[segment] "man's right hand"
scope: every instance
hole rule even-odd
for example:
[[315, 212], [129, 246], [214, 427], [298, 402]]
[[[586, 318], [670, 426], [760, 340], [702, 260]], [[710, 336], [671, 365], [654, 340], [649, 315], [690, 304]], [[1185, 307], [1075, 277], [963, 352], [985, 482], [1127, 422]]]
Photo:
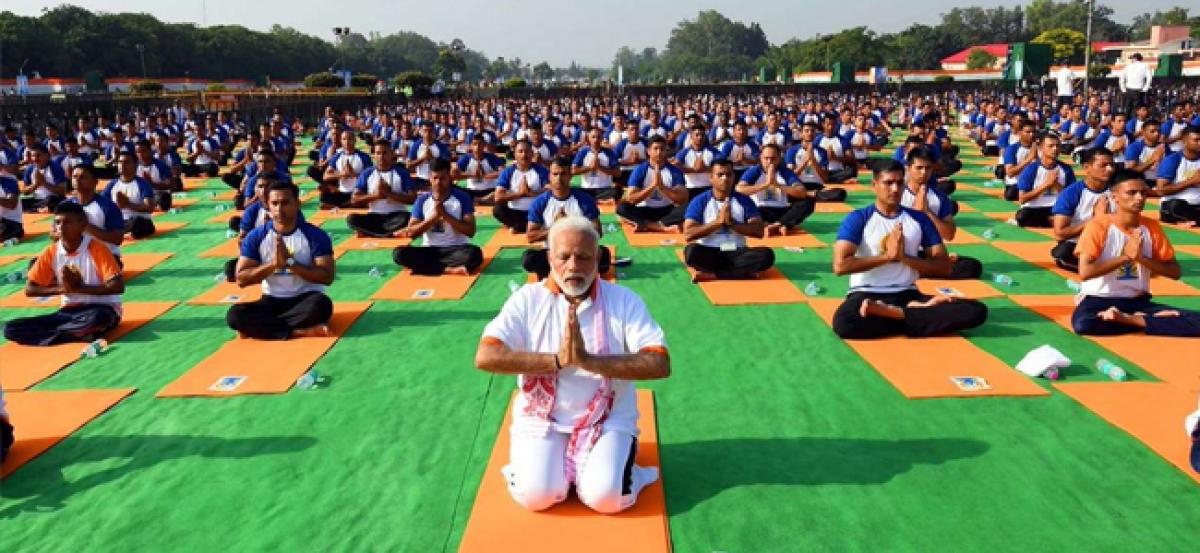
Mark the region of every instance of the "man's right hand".
[[889, 261], [898, 261], [902, 258], [903, 252], [902, 242], [903, 238], [903, 233], [902, 224], [898, 223], [886, 237], [884, 241], [884, 254]]

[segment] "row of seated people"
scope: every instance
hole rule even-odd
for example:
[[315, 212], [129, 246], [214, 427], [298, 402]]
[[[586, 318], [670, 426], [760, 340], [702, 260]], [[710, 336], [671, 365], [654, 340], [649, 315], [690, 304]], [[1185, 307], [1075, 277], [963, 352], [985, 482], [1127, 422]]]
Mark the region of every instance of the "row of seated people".
[[[833, 272], [850, 278], [850, 293], [835, 315], [833, 329], [842, 338], [875, 338], [892, 335], [931, 336], [977, 327], [985, 322], [988, 309], [980, 302], [949, 296], [928, 296], [917, 291], [916, 280], [951, 276], [952, 262], [937, 224], [926, 212], [903, 204], [909, 186], [904, 165], [892, 161], [873, 170], [874, 203], [851, 212], [841, 223], [834, 248]], [[1114, 209], [1088, 221], [1076, 247], [1082, 279], [1082, 298], [1073, 317], [1074, 330], [1082, 334], [1113, 334], [1138, 331], [1154, 335], [1200, 336], [1200, 314], [1152, 302], [1148, 290], [1151, 275], [1178, 279], [1182, 272], [1160, 223], [1141, 214], [1151, 190], [1139, 173], [1121, 170], [1108, 180]], [[325, 334], [333, 308], [325, 291], [337, 274], [330, 235], [302, 219], [299, 189], [287, 181], [267, 185], [262, 202], [270, 216], [243, 238], [234, 276], [240, 286], [261, 285], [263, 299], [230, 307], [227, 324], [245, 337], [279, 339]], [[54, 239], [31, 264], [25, 293], [32, 296], [61, 296], [62, 308], [54, 313], [10, 320], [5, 326], [6, 339], [20, 344], [43, 345], [94, 339], [115, 327], [121, 317], [121, 295], [125, 288], [119, 257], [95, 233], [84, 205], [74, 200], [56, 205]], [[731, 161], [717, 160], [710, 169], [714, 188], [692, 200], [686, 216], [687, 263], [714, 278], [747, 278], [772, 266], [771, 250], [745, 247], [745, 238], [764, 234], [766, 225], [752, 199], [734, 188]], [[476, 230], [472, 197], [452, 184], [448, 162], [435, 163], [430, 191], [419, 193], [404, 236], [421, 236], [424, 243], [397, 248], [394, 259], [417, 274], [476, 271], [482, 262], [482, 250], [469, 242]], [[598, 212], [591, 197], [569, 188], [569, 163], [554, 164], [555, 187], [539, 198], [539, 210], [531, 221], [531, 239], [542, 241], [557, 220], [586, 218], [600, 232]], [[542, 277], [551, 263], [543, 253], [525, 255], [526, 268]]]

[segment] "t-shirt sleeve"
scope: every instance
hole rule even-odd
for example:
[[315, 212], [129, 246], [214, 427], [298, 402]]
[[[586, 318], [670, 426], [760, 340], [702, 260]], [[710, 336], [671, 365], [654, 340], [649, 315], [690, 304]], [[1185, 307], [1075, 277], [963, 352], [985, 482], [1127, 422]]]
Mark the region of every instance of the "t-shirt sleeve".
[[543, 215], [545, 207], [548, 202], [548, 192], [544, 192], [533, 199], [529, 206], [527, 213], [527, 218], [528, 222], [545, 227], [546, 225]]
[[758, 206], [747, 196], [739, 194], [733, 196], [733, 199], [742, 207], [744, 216], [744, 221], [748, 221], [755, 218], [761, 217]]
[[139, 177], [136, 181], [138, 188], [143, 200], [155, 198], [155, 192], [151, 184], [146, 180]]
[[1064, 172], [1064, 185], [1068, 185], [1073, 184], [1076, 180], [1075, 174], [1073, 168], [1065, 164], [1061, 164]]
[[[580, 167], [583, 166], [586, 155], [591, 149], [583, 148], [578, 151], [573, 158], [572, 165], [576, 167]], [[596, 154], [599, 155], [599, 152]]]
[[685, 212], [685, 219], [694, 221], [703, 224], [704, 222], [704, 210], [707, 198], [703, 194], [694, 198], [690, 201]]
[[1164, 158], [1157, 169], [1156, 178], [1165, 180], [1174, 183], [1178, 167], [1182, 159], [1182, 155], [1177, 153], [1168, 156]]
[[589, 219], [596, 220], [601, 216], [596, 201], [589, 194], [584, 193], [575, 195], [576, 199], [579, 204], [582, 212], [585, 217]]
[[1014, 165], [1018, 164], [1016, 157], [1016, 155], [1020, 147], [1020, 144], [1012, 144], [1006, 148], [1003, 157], [1003, 165]]
[[646, 164], [641, 164], [633, 169], [628, 179], [627, 186], [639, 189], [643, 187], [643, 183], [646, 175]]
[[1169, 261], [1175, 258], [1175, 250], [1163, 231], [1161, 225], [1156, 221], [1142, 221], [1148, 231], [1153, 259], [1164, 262]]
[[847, 215], [840, 224], [837, 236], [837, 241], [844, 241], [859, 245], [862, 241], [867, 220], [867, 215], [861, 210], [855, 210]]
[[357, 178], [355, 186], [356, 190], [363, 193], [367, 193], [369, 189], [368, 188], [368, 179], [370, 175], [375, 171], [371, 170], [364, 170]]
[[778, 174], [783, 177], [786, 185], [791, 186], [801, 185], [800, 179], [794, 171], [787, 169], [781, 169]]
[[104, 230], [108, 231], [117, 230], [124, 230], [125, 226], [122, 211], [115, 203], [106, 202], [101, 206], [105, 216], [105, 225]]
[[749, 169], [744, 172], [740, 180], [740, 182], [748, 184], [753, 184], [757, 181], [761, 174], [761, 167], [757, 165]]
[[507, 190], [511, 190], [511, 182], [515, 167], [515, 166], [509, 166], [502, 170], [496, 182], [497, 187]]
[[1056, 199], [1052, 209], [1052, 215], [1072, 217], [1081, 198], [1082, 189], [1078, 187], [1067, 187]]
[[1039, 164], [1033, 164], [1026, 167], [1020, 174], [1017, 182], [1017, 186], [1020, 191], [1028, 192], [1034, 189], [1034, 182]]
[[121, 269], [115, 258], [107, 246], [98, 240], [92, 240], [89, 245], [89, 254], [95, 266], [97, 274], [102, 282], [106, 283], [122, 275]]
[[55, 249], [58, 245], [53, 243], [44, 248], [29, 268], [28, 277], [29, 281], [38, 286], [49, 286], [54, 283], [57, 278], [54, 269], [54, 263]]
[[333, 254], [333, 250], [331, 237], [324, 231], [308, 223], [301, 227], [307, 240], [314, 259], [322, 257], [331, 257]]
[[241, 246], [240, 256], [261, 263], [262, 259], [259, 250], [261, 244], [266, 234], [266, 225], [255, 229], [246, 236], [243, 240]]
[[[1124, 157], [1128, 166], [1133, 166], [1139, 163], [1139, 159], [1142, 148], [1142, 143], [1139, 141], [1132, 141], [1125, 149]], [[1132, 133], [1132, 130], [1127, 131]]]
[[921, 233], [921, 246], [924, 248], [934, 247], [943, 243], [942, 238], [935, 225], [930, 218], [925, 213], [913, 212], [914, 217], [918, 223]]
[[632, 292], [628, 292], [628, 299], [624, 302], [626, 307], [624, 315], [624, 341], [627, 347], [627, 353], [636, 353], [646, 351], [655, 351], [661, 353], [667, 353], [667, 346], [664, 333], [660, 325], [654, 320], [642, 299]]
[[1101, 219], [1093, 219], [1087, 223], [1077, 243], [1075, 251], [1076, 255], [1080, 257], [1088, 257], [1092, 259], [1098, 259], [1103, 250], [1107, 232], [1108, 225], [1107, 218]]
[[527, 351], [530, 347], [527, 327], [524, 323], [528, 314], [528, 296], [534, 291], [524, 288], [509, 296], [497, 317], [487, 324], [483, 332], [483, 340], [488, 342], [488, 339], [497, 340], [513, 351]]

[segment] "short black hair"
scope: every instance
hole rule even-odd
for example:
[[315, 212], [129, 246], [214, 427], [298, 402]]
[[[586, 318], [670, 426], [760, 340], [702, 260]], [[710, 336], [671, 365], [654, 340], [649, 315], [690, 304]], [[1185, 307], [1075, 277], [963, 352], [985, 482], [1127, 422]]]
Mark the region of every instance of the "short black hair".
[[269, 197], [272, 192], [277, 191], [286, 191], [293, 195], [294, 198], [299, 199], [300, 194], [299, 189], [294, 183], [286, 181], [280, 181], [270, 184], [265, 192], [265, 196]]
[[1190, 126], [1185, 127], [1180, 136], [1187, 135], [1191, 134], [1200, 135], [1200, 126], [1192, 125], [1188, 125]]
[[82, 205], [73, 201], [65, 201], [59, 203], [54, 210], [54, 215], [62, 215], [82, 218], [86, 218], [86, 214]]
[[1152, 126], [1161, 127], [1161, 122], [1158, 120], [1153, 118], [1149, 118], [1142, 123], [1143, 130], [1145, 127]]
[[441, 158], [436, 158], [430, 162], [430, 168], [432, 172], [446, 172], [450, 170], [450, 163], [448, 160]]
[[564, 155], [558, 156], [553, 160], [552, 165], [560, 167], [560, 168], [569, 169], [573, 166], [573, 160], [571, 157]]
[[728, 167], [732, 169], [733, 165], [733, 162], [727, 158], [716, 158], [710, 165], [710, 173], [714, 169], [718, 167]]
[[656, 144], [660, 144], [666, 147], [667, 145], [667, 140], [663, 136], [659, 135], [655, 135], [649, 140], [647, 144], [647, 148], [648, 148]]
[[1114, 171], [1109, 184], [1110, 188], [1114, 188], [1122, 183], [1132, 180], [1139, 180], [1145, 182], [1145, 175], [1141, 172], [1125, 168]]
[[877, 179], [884, 173], [899, 173], [903, 174], [905, 171], [905, 167], [899, 162], [893, 159], [889, 159], [884, 162], [875, 164], [872, 170], [874, 178]]
[[1080, 154], [1080, 160], [1082, 164], [1090, 164], [1096, 156], [1104, 156], [1112, 158], [1114, 155], [1112, 151], [1102, 145], [1097, 147], [1090, 148], [1083, 150]]
[[923, 146], [913, 148], [905, 154], [906, 165], [911, 165], [915, 160], [919, 159], [927, 161], [931, 164], [935, 164], [937, 161], [936, 157], [931, 149]]

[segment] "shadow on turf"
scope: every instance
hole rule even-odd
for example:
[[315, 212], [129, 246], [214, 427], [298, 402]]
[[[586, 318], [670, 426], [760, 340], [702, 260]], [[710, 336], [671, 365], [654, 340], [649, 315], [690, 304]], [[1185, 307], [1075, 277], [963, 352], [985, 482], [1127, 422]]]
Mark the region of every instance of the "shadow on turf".
[[[0, 499], [10, 504], [0, 510], [0, 519], [14, 518], [24, 512], [48, 512], [60, 510], [73, 495], [119, 480], [131, 473], [152, 467], [161, 463], [192, 456], [220, 459], [240, 459], [275, 454], [293, 453], [310, 448], [318, 442], [315, 438], [307, 436], [269, 437], [230, 439], [213, 436], [144, 435], [140, 436], [109, 436], [71, 437], [49, 451], [44, 458], [22, 468], [5, 479], [0, 487]], [[72, 480], [64, 477], [63, 470], [73, 464], [103, 462], [111, 459], [128, 459], [125, 463]], [[61, 465], [51, 466], [52, 462], [65, 462]]]
[[728, 489], [759, 485], [814, 486], [830, 484], [853, 485], [874, 485], [883, 484], [921, 464], [935, 465], [982, 455], [991, 447], [987, 442], [969, 439], [931, 439], [897, 440], [831, 438], [815, 438], [727, 439], [661, 445], [665, 481], [672, 484], [667, 495], [668, 511], [671, 515], [684, 513]]

